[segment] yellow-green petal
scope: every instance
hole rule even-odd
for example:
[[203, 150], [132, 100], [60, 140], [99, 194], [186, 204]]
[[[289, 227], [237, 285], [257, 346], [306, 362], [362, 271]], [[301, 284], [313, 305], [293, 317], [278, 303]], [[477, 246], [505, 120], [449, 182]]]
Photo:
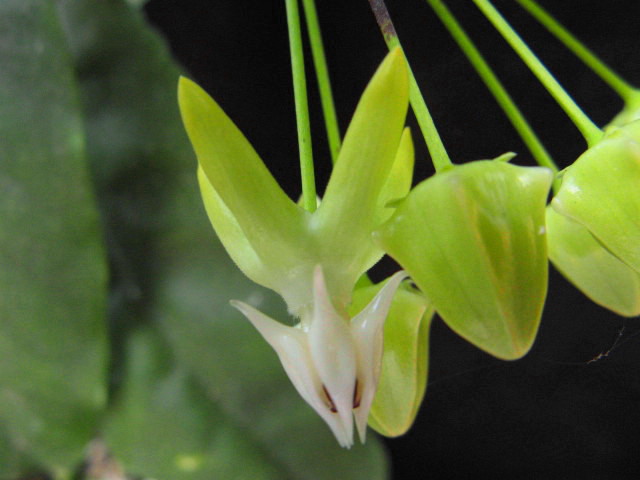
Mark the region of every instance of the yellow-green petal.
[[199, 166], [197, 176], [204, 205], [209, 219], [217, 235], [231, 258], [247, 277], [259, 284], [267, 286], [271, 283], [265, 266], [249, 242], [233, 214], [224, 203], [211, 185], [203, 170]]
[[409, 192], [411, 188], [413, 178], [414, 160], [414, 148], [410, 130], [408, 127], [404, 129], [391, 171], [387, 180], [380, 194], [378, 204], [377, 217], [375, 223], [377, 225], [381, 224], [389, 218], [395, 210], [394, 203], [404, 198]]
[[478, 161], [452, 168], [422, 182], [412, 191], [393, 216], [376, 234], [382, 246], [409, 274], [450, 328], [478, 347], [499, 358], [515, 359], [525, 355], [532, 345], [538, 328], [546, 294], [548, 269], [545, 229], [545, 202], [553, 177], [548, 169], [537, 167], [520, 167], [497, 161]]
[[546, 220], [549, 258], [561, 273], [588, 297], [596, 303], [620, 315], [630, 317], [640, 315], [640, 275], [613, 255], [605, 248], [581, 225], [547, 207]]
[[189, 79], [182, 77], [179, 82], [178, 97], [183, 121], [201, 167], [211, 186], [226, 206], [258, 256], [269, 265], [294, 266], [304, 255], [303, 237], [305, 217], [305, 211], [287, 197], [245, 137], [212, 98], [201, 88]]
[[370, 234], [380, 216], [376, 213], [385, 206], [379, 204], [381, 193], [390, 175], [398, 149], [408, 106], [408, 83], [406, 62], [401, 50], [395, 50], [388, 54], [369, 83], [359, 102], [347, 132], [322, 202], [312, 219], [313, 230], [323, 237], [322, 246], [323, 258], [330, 258], [329, 263], [324, 265], [328, 276], [333, 276], [332, 269], [341, 269], [346, 276], [344, 288], [338, 289], [350, 293], [355, 281], [383, 255], [381, 249], [372, 242]]
[[565, 170], [560, 189], [551, 204], [555, 210], [579, 223], [589, 230], [609, 251], [636, 271], [640, 273], [640, 120], [619, 128], [609, 130], [606, 137], [579, 157], [576, 162]]

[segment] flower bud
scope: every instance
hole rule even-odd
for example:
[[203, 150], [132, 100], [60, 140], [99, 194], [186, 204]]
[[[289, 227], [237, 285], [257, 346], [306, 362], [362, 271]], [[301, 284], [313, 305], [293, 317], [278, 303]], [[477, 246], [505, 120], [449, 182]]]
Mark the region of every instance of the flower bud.
[[596, 303], [620, 315], [630, 317], [640, 315], [640, 275], [613, 255], [605, 248], [581, 225], [558, 213], [552, 207], [547, 207], [546, 217], [549, 258], [557, 269], [582, 292]]
[[604, 138], [584, 153], [569, 167], [563, 172], [561, 187], [552, 202], [552, 207], [559, 213], [571, 219], [584, 227], [612, 254], [637, 272], [640, 271], [640, 121], [636, 121], [619, 128], [610, 128]]
[[538, 167], [520, 167], [496, 160], [473, 162], [458, 166], [437, 174], [418, 185], [397, 208], [396, 213], [377, 232], [377, 238], [382, 246], [408, 273], [449, 327], [468, 341], [498, 358], [515, 360], [528, 352], [535, 338], [546, 294], [548, 266], [545, 231], [545, 204], [552, 180], [551, 170]]

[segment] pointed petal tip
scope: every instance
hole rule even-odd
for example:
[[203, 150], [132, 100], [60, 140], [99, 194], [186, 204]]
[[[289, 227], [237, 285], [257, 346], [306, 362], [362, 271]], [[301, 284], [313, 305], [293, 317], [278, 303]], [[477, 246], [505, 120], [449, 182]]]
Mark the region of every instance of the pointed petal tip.
[[369, 412], [364, 410], [360, 411], [354, 411], [355, 420], [359, 438], [361, 443], [365, 444], [366, 440], [367, 426]]

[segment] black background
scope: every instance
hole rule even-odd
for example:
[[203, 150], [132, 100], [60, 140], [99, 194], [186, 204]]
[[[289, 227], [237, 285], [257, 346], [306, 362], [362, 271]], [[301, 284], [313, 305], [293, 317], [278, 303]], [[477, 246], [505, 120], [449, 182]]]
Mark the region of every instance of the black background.
[[[498, 361], [461, 340], [437, 318], [432, 327], [429, 383], [426, 398], [414, 428], [403, 438], [388, 440], [395, 480], [492, 477], [507, 478], [636, 479], [640, 474], [640, 329], [637, 319], [622, 319], [592, 304], [552, 269], [544, 317], [534, 348], [524, 359], [514, 362]], [[290, 196], [300, 195], [295, 126], [284, 4], [281, 0], [246, 1], [238, 0], [152, 0], [145, 9], [149, 19], [164, 33], [175, 55], [189, 74], [216, 98], [253, 144]], [[520, 153], [515, 163], [532, 164], [530, 155], [470, 66], [423, 0], [388, 0], [388, 6], [444, 142], [455, 163], [493, 157], [510, 150]], [[450, 0], [449, 4], [492, 64], [560, 166], [568, 166], [585, 148], [584, 141], [564, 114], [487, 23], [470, 0]], [[317, 0], [341, 128], [343, 134], [362, 90], [386, 51], [366, 0]], [[548, 0], [540, 2], [628, 80], [640, 86], [640, 1]], [[495, 2], [591, 118], [599, 125], [606, 124], [623, 105], [615, 94], [510, 0]], [[330, 164], [312, 68], [308, 68], [317, 181], [321, 191], [328, 177]], [[417, 139], [416, 181], [433, 173], [425, 146]], [[383, 262], [373, 273], [379, 278], [393, 270], [391, 262]], [[414, 138], [420, 138], [412, 118]]]

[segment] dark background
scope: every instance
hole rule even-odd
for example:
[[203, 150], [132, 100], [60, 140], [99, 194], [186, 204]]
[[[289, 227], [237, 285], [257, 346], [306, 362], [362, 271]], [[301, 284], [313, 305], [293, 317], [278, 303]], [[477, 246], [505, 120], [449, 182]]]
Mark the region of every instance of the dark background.
[[[638, 478], [640, 469], [640, 327], [637, 319], [623, 319], [593, 304], [551, 269], [549, 292], [542, 324], [534, 348], [524, 359], [514, 362], [498, 361], [461, 340], [437, 318], [432, 327], [429, 382], [425, 401], [413, 429], [402, 438], [388, 440], [395, 480], [455, 478], [475, 478], [483, 474], [500, 478], [552, 478], [609, 479]], [[149, 20], [164, 33], [175, 55], [188, 73], [214, 96], [243, 131], [290, 195], [299, 196], [296, 131], [283, 1], [150, 0], [145, 10]], [[424, 0], [388, 0], [388, 6], [444, 142], [455, 163], [493, 157], [510, 150], [520, 153], [516, 163], [532, 164], [530, 154]], [[568, 166], [586, 147], [577, 130], [480, 14], [470, 0], [450, 0], [449, 4], [505, 83], [560, 166]], [[346, 128], [360, 94], [386, 50], [366, 0], [317, 0], [342, 134]], [[548, 0], [540, 2], [628, 80], [640, 86], [640, 1]], [[591, 118], [600, 126], [608, 122], [623, 106], [617, 96], [511, 0], [495, 2]], [[317, 180], [320, 192], [326, 183], [330, 164], [312, 69], [308, 68]], [[417, 144], [416, 181], [432, 174], [429, 158], [413, 119], [409, 118]], [[378, 279], [393, 269], [389, 261], [373, 270]]]

